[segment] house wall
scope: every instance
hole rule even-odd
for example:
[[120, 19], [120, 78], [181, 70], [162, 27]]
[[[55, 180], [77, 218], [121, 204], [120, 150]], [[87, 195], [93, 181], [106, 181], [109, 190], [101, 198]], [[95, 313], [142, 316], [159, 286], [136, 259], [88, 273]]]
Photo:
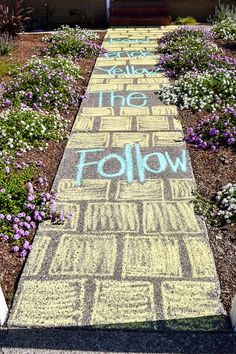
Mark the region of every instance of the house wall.
[[[40, 0], [25, 0], [25, 6], [31, 6], [35, 9], [33, 25], [35, 28], [44, 27], [48, 23], [55, 27], [60, 24], [79, 24], [83, 26], [91, 26], [93, 27], [106, 26], [106, 0], [46, 0], [44, 1]], [[178, 17], [191, 16], [195, 17], [198, 21], [205, 22], [210, 14], [213, 12], [215, 6], [218, 4], [219, 0], [167, 0], [170, 6], [172, 20]], [[235, 4], [236, 0], [221, 0], [225, 3]], [[46, 2], [48, 5], [48, 13], [47, 11]], [[15, 0], [9, 0], [10, 3]]]
[[57, 25], [62, 24], [79, 24], [83, 26], [94, 26], [92, 27], [102, 26], [106, 25], [106, 20], [107, 16], [106, 11], [106, 0], [44, 0], [46, 1], [38, 0], [25, 0], [23, 5], [32, 7], [35, 9], [32, 22], [34, 27], [42, 27], [48, 24], [56, 27]]

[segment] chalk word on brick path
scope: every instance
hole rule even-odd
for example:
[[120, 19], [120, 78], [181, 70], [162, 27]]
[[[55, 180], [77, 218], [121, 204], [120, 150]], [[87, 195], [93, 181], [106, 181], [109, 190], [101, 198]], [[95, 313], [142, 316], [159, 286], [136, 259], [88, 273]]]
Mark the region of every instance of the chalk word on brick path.
[[108, 58], [143, 58], [150, 56], [152, 53], [148, 51], [141, 50], [139, 51], [110, 51], [104, 54], [105, 57]]
[[139, 75], [137, 74], [146, 75], [144, 74], [149, 75], [151, 76], [154, 75], [158, 72], [159, 72], [163, 71], [159, 68], [154, 69], [150, 69], [143, 67], [136, 67], [133, 65], [127, 65], [123, 68], [120, 67], [116, 65], [112, 67], [111, 67], [108, 69], [101, 67], [97, 67], [95, 68], [103, 72], [104, 72], [110, 76], [117, 75]]
[[[139, 181], [140, 183], [144, 183], [146, 178], [145, 173], [146, 172], [153, 174], [160, 174], [165, 172], [169, 168], [174, 173], [183, 172], [187, 172], [187, 156], [185, 148], [182, 150], [180, 156], [175, 157], [171, 157], [169, 153], [167, 152], [162, 153], [157, 151], [143, 155], [139, 144], [134, 144], [134, 148], [130, 144], [125, 144], [123, 154], [122, 156], [116, 153], [109, 154], [99, 160], [90, 161], [86, 161], [87, 157], [92, 155], [96, 157], [96, 153], [104, 151], [106, 149], [89, 149], [78, 151], [80, 158], [77, 167], [77, 174], [76, 181], [78, 186], [81, 186], [84, 169], [88, 167], [95, 166], [98, 175], [103, 178], [114, 178], [124, 176], [126, 177], [128, 183], [134, 182], [134, 163], [135, 163], [137, 168]], [[119, 168], [115, 171], [111, 169], [108, 173], [109, 163], [115, 162], [114, 160], [118, 162]], [[156, 168], [150, 166], [149, 163], [150, 159], [156, 159]], [[135, 151], [136, 161], [134, 162], [132, 152], [133, 148]], [[106, 171], [104, 170], [106, 165]]]
[[99, 103], [99, 107], [109, 106], [113, 108], [117, 105], [121, 106], [121, 107], [125, 106], [132, 107], [143, 107], [147, 105], [147, 101], [148, 99], [146, 95], [142, 93], [138, 92], [132, 92], [125, 96], [123, 95], [119, 95], [114, 92], [98, 92]]

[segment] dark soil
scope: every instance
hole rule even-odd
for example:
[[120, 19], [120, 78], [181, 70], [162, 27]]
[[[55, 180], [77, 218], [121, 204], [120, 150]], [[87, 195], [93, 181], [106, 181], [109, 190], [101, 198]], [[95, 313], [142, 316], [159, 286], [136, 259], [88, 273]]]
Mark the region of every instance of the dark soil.
[[[0, 283], [8, 305], [11, 306], [18, 280], [23, 268], [25, 261], [25, 259], [17, 257], [16, 254], [10, 253], [11, 246], [0, 238]], [[30, 161], [41, 160], [43, 164], [39, 171], [39, 175], [46, 177], [49, 183], [48, 190], [50, 189], [56, 174], [58, 166], [60, 162], [64, 152], [67, 140], [65, 140], [59, 143], [51, 142], [50, 141], [47, 150], [43, 152], [37, 149], [34, 149], [27, 153], [24, 159]], [[18, 65], [22, 65], [33, 55], [40, 55], [42, 50], [45, 46], [41, 40], [44, 35], [39, 34], [35, 35], [20, 35], [17, 41], [15, 50], [8, 55], [0, 58], [0, 61], [9, 62]], [[81, 95], [85, 92], [92, 71], [95, 64], [96, 58], [89, 59], [81, 59], [78, 63], [81, 68], [81, 74], [84, 78], [77, 81], [81, 89]], [[78, 110], [72, 109], [69, 114], [69, 129], [71, 130]], [[99, 32], [100, 40], [97, 42], [101, 44], [106, 32]], [[12, 79], [8, 77], [2, 78], [6, 80]]]

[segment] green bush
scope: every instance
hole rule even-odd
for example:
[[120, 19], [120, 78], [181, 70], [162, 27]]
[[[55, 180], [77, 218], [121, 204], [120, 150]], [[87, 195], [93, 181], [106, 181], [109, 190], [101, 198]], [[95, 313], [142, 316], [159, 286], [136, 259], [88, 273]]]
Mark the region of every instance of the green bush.
[[13, 38], [6, 33], [2, 33], [4, 34], [0, 34], [0, 56], [7, 54], [12, 50], [14, 46], [14, 42]]
[[215, 13], [209, 17], [208, 22], [212, 23], [213, 24], [219, 23], [223, 21], [231, 21], [236, 22], [236, 5], [224, 4], [220, 4], [215, 7]]
[[77, 57], [90, 57], [99, 53], [102, 47], [94, 42], [100, 37], [94, 32], [86, 29], [81, 29], [78, 25], [74, 28], [70, 28], [69, 26], [63, 26], [54, 33], [47, 36], [43, 39], [46, 44], [47, 42], [47, 48], [44, 49], [46, 53], [51, 56], [55, 56], [59, 55]]
[[0, 112], [0, 149], [2, 155], [11, 155], [15, 152], [29, 150], [33, 147], [45, 147], [47, 140], [59, 140], [64, 138], [67, 121], [58, 113], [53, 112], [51, 113], [33, 110], [32, 108], [26, 107], [20, 107]]
[[22, 103], [37, 109], [42, 109], [42, 108], [50, 110], [56, 109], [61, 110], [66, 110], [70, 106], [75, 106], [78, 102], [79, 97], [78, 88], [75, 81], [80, 78], [80, 68], [71, 59], [62, 57], [53, 58], [49, 57], [40, 58], [34, 57], [20, 71], [15, 80], [6, 90], [3, 94], [3, 98], [2, 107], [7, 107], [11, 105], [18, 105]]
[[228, 41], [236, 41], [236, 18], [235, 20], [231, 20], [230, 19], [226, 20], [222, 20], [221, 22], [215, 24], [212, 29], [212, 34], [213, 32], [214, 37], [222, 39]]
[[175, 22], [176, 25], [195, 25], [197, 24], [197, 20], [194, 18], [190, 16], [186, 17], [178, 17]]

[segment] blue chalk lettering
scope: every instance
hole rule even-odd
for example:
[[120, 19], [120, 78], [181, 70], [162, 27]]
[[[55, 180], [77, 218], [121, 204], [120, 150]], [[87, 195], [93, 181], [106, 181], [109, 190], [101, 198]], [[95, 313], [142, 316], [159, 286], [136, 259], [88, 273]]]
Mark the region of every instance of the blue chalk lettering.
[[132, 149], [132, 145], [130, 144], [125, 144], [124, 149], [125, 156], [126, 160], [126, 167], [127, 181], [130, 185], [133, 181], [133, 164]]
[[[170, 167], [174, 173], [177, 173], [179, 169], [183, 172], [186, 172], [187, 170], [187, 156], [186, 151], [187, 150], [183, 149], [181, 154], [181, 158], [178, 157], [174, 160], [170, 157], [168, 152], [165, 152], [165, 155], [168, 162], [170, 166]], [[182, 158], [182, 162], [181, 160]]]
[[[164, 155], [162, 153], [158, 152], [154, 152], [147, 155], [143, 158], [143, 164], [145, 169], [146, 169], [150, 172], [157, 174], [159, 174], [165, 171], [167, 166], [167, 162]], [[159, 168], [156, 169], [152, 168], [148, 165], [148, 160], [152, 157], [157, 157], [157, 160], [159, 164]]]
[[145, 180], [145, 170], [143, 162], [143, 158], [140, 147], [140, 144], [135, 144], [136, 157], [138, 173], [139, 175], [139, 180], [142, 184]]
[[[126, 171], [126, 163], [124, 159], [120, 155], [116, 154], [111, 154], [106, 156], [100, 160], [97, 167], [97, 171], [99, 174], [101, 176], [105, 178], [110, 178], [122, 176]], [[112, 159], [116, 159], [120, 163], [120, 167], [119, 171], [115, 172], [108, 173], [104, 171], [104, 166], [107, 161], [112, 160]]]
[[[136, 92], [132, 93], [130, 93], [127, 97], [127, 105], [130, 107], [143, 107], [147, 105], [147, 96], [142, 93]], [[144, 101], [140, 104], [132, 104], [131, 102], [132, 100], [136, 100], [141, 101], [139, 100]]]
[[100, 149], [95, 149], [81, 150], [77, 152], [81, 155], [80, 156], [79, 162], [77, 166], [76, 182], [78, 186], [81, 186], [81, 182], [83, 177], [83, 171], [85, 166], [89, 166], [98, 164], [98, 161], [94, 161], [85, 163], [85, 161], [87, 153], [95, 153], [100, 152], [105, 150], [106, 149], [102, 149], [98, 148]]

